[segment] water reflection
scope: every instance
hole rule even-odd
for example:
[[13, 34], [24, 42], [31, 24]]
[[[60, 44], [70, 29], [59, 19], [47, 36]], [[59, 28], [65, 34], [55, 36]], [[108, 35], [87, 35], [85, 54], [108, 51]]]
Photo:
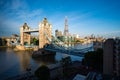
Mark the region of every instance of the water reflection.
[[12, 49], [10, 48], [6, 48], [6, 52], [8, 53], [12, 52]]
[[43, 63], [47, 65], [48, 64], [49, 64], [57, 62], [55, 60], [55, 55], [50, 55], [42, 56], [36, 59], [34, 59], [32, 57], [32, 51], [18, 51], [20, 52], [15, 52], [15, 53], [19, 59], [20, 66], [20, 70], [23, 71], [25, 71], [27, 67], [31, 64], [32, 64], [33, 59], [35, 61], [33, 62], [36, 62], [38, 64], [43, 64]]
[[90, 43], [83, 44], [79, 43], [72, 43], [66, 44], [66, 46], [71, 47], [77, 49], [81, 49], [86, 48], [94, 45], [93, 44], [92, 42]]
[[[69, 56], [66, 54], [56, 53], [56, 55], [54, 55], [42, 56], [37, 59], [34, 59], [30, 56], [32, 56], [32, 51], [20, 51], [16, 52], [12, 50], [14, 49], [8, 48], [0, 48], [0, 79], [3, 80], [9, 77], [15, 76], [21, 74], [26, 71], [26, 69], [29, 65], [29, 63], [32, 67], [32, 70], [35, 71], [40, 65], [44, 63], [45, 64], [47, 65], [56, 63], [57, 62], [60, 60], [61, 60], [62, 57]], [[73, 59], [77, 59], [75, 58], [77, 57], [73, 58]], [[80, 60], [79, 56], [78, 59], [79, 60]]]
[[19, 59], [20, 66], [20, 70], [23, 71], [27, 70], [26, 69], [29, 65], [30, 64], [31, 52], [21, 51], [17, 51], [19, 52], [15, 52], [15, 53]]

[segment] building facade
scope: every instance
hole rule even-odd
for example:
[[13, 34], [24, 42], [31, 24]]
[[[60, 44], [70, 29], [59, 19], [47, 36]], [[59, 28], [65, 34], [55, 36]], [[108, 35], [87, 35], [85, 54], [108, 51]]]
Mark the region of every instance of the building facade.
[[61, 37], [62, 35], [62, 31], [56, 30], [55, 31], [55, 36], [57, 37]]
[[39, 24], [39, 48], [43, 48], [45, 44], [50, 44], [50, 40], [52, 39], [52, 25], [48, 23], [47, 18], [42, 19], [44, 20]]
[[115, 76], [120, 77], [120, 39], [107, 39], [104, 44], [103, 49], [104, 53], [103, 54], [103, 74], [109, 76]]
[[65, 21], [64, 32], [64, 36], [69, 36], [68, 24], [68, 21], [66, 16]]

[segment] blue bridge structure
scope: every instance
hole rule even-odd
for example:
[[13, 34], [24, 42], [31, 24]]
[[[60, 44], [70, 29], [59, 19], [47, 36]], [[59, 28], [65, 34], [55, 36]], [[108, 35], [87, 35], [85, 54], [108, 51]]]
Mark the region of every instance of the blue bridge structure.
[[[71, 46], [67, 46], [67, 45], [63, 43], [65, 42], [63, 42], [56, 37], [53, 36], [52, 40], [48, 37], [46, 32], [44, 32], [44, 34], [48, 40], [51, 44], [45, 45], [44, 49], [47, 50], [59, 52], [71, 55], [82, 56], [84, 56], [86, 52], [91, 51], [93, 51], [93, 43], [91, 42], [90, 44], [85, 47], [81, 48], [76, 48]], [[85, 45], [86, 45], [86, 44], [85, 43]], [[84, 45], [83, 44], [83, 46], [84, 46]]]

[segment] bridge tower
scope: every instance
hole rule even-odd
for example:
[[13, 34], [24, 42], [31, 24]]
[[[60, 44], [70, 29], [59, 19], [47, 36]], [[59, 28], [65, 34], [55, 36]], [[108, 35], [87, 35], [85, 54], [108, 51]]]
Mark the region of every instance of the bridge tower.
[[47, 38], [45, 34], [45, 32], [50, 40], [51, 40], [52, 36], [52, 25], [48, 23], [47, 18], [42, 19], [44, 20], [39, 24], [39, 48], [43, 48], [45, 44], [50, 44], [50, 42]]
[[25, 32], [27, 33], [23, 32], [26, 31], [30, 29], [27, 24], [28, 23], [24, 23], [24, 25], [20, 27], [20, 43], [22, 46], [26, 44], [29, 44], [30, 46], [30, 32]]

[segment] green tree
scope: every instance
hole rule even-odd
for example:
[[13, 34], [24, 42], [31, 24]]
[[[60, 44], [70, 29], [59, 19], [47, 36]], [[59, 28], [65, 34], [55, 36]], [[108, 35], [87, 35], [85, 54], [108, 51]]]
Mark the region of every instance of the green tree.
[[74, 41], [77, 43], [81, 41], [79, 40]]
[[62, 58], [61, 62], [63, 66], [67, 66], [72, 63], [71, 58], [69, 55], [68, 57]]
[[2, 45], [5, 46], [7, 45], [7, 43], [6, 39], [2, 39]]
[[35, 72], [35, 76], [36, 76], [41, 80], [49, 80], [50, 78], [50, 72], [49, 68], [45, 65], [43, 65], [39, 67]]
[[72, 63], [71, 58], [69, 55], [68, 57], [62, 58], [61, 63], [63, 67], [63, 77], [67, 77], [69, 75], [68, 70], [69, 72], [69, 65]]
[[36, 44], [37, 39], [35, 38], [33, 38], [33, 42], [35, 46]]
[[98, 51], [94, 51], [88, 52], [86, 53], [84, 59], [82, 60], [82, 64], [88, 66], [88, 67], [92, 67], [97, 70], [100, 71], [102, 71], [103, 61], [103, 50], [101, 49], [96, 50]]

